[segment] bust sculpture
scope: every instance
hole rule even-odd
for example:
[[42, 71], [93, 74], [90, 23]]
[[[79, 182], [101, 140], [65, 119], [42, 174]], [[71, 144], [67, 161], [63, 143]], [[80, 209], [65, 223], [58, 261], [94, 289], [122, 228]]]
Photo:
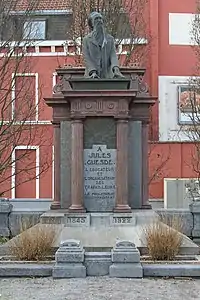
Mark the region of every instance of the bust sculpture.
[[97, 12], [92, 12], [89, 16], [88, 20], [88, 24], [90, 29], [90, 33], [84, 37], [83, 42], [83, 54], [85, 65], [85, 77], [88, 78], [124, 78], [120, 71], [116, 51], [114, 38], [106, 32], [103, 21], [103, 18], [101, 14]]

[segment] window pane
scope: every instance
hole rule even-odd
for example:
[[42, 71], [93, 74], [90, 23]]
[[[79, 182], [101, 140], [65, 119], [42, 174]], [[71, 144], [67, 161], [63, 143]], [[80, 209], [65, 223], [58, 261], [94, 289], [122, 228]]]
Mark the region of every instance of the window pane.
[[31, 21], [29, 22], [25, 22], [24, 25], [24, 38], [27, 39], [45, 39], [45, 28], [46, 22], [44, 21]]

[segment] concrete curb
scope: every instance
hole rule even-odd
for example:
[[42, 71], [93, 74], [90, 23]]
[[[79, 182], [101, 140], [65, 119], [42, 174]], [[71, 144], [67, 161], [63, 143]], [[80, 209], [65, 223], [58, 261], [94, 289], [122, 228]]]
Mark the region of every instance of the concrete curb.
[[0, 264], [0, 277], [48, 277], [52, 276], [52, 274], [53, 264], [40, 264], [20, 263], [13, 263], [5, 264], [7, 263], [3, 264]]
[[[196, 277], [194, 278], [200, 277], [200, 264], [185, 263], [177, 264], [148, 264], [142, 263], [143, 277]], [[2, 262], [0, 265], [0, 278], [5, 277], [51, 277], [53, 268], [55, 263], [27, 263], [23, 262], [17, 263], [10, 263]], [[87, 274], [90, 276], [92, 275]], [[129, 276], [126, 277], [129, 278]]]
[[200, 265], [194, 264], [142, 264], [143, 270], [143, 276], [146, 277], [200, 277]]

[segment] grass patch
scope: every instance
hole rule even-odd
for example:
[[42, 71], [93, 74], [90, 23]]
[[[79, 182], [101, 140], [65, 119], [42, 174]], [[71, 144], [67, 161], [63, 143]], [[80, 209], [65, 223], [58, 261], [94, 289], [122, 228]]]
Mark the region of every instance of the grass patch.
[[148, 225], [144, 229], [144, 235], [145, 237], [149, 255], [154, 261], [159, 260], [174, 260], [176, 255], [179, 253], [183, 238], [183, 237], [180, 233], [182, 230], [182, 222], [180, 217], [174, 216], [169, 218], [168, 216], [163, 215], [158, 217], [154, 222]]
[[1, 245], [7, 242], [8, 240], [9, 242], [9, 238], [2, 236], [0, 236], [0, 245]]
[[39, 261], [44, 260], [47, 256], [51, 254], [52, 247], [54, 243], [58, 233], [58, 231], [55, 225], [38, 224], [30, 228], [30, 225], [25, 223], [22, 227], [20, 231], [21, 231], [20, 235], [12, 239], [10, 242], [9, 248], [11, 255], [15, 256], [17, 260], [34, 261]]

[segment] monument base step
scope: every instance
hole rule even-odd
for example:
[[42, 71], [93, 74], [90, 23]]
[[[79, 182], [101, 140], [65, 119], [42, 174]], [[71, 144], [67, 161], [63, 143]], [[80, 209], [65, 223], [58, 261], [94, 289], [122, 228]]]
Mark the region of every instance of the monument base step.
[[[60, 224], [60, 232], [54, 246], [59, 248], [60, 242], [70, 239], [80, 240], [86, 251], [95, 251], [93, 252], [101, 251], [103, 252], [111, 250], [115, 244], [117, 240], [127, 240], [133, 242], [142, 254], [147, 254], [147, 246], [146, 246], [144, 230], [147, 225], [153, 222], [158, 215], [152, 210], [146, 209], [148, 210], [134, 210], [130, 213], [90, 213], [74, 214], [63, 211], [56, 212], [48, 211], [41, 216], [41, 225], [51, 223]], [[199, 254], [199, 247], [188, 238], [187, 236], [183, 235], [183, 242], [180, 253], [182, 255], [194, 255]]]
[[141, 263], [124, 263], [118, 264], [120, 263], [115, 263], [111, 265], [109, 269], [109, 273], [110, 277], [125, 278], [142, 278], [143, 276], [143, 269]]
[[64, 264], [60, 263], [62, 264], [57, 264], [53, 267], [53, 271], [52, 274], [53, 278], [58, 278], [56, 279], [63, 278], [85, 278], [86, 276], [86, 267], [81, 264], [66, 263]]
[[[56, 240], [53, 247], [57, 249], [60, 245], [60, 243], [70, 239], [79, 240], [86, 251], [100, 252], [109, 252], [115, 245], [117, 240], [124, 240], [133, 242], [140, 251], [141, 254], [147, 254], [147, 245], [146, 245], [144, 229], [154, 221], [157, 215], [153, 210], [138, 210], [128, 214], [102, 213], [69, 214], [66, 212], [61, 212], [51, 211], [44, 213], [41, 217], [41, 223], [35, 225], [35, 227], [46, 226], [54, 224], [58, 231]], [[189, 239], [187, 236], [183, 235], [183, 241], [179, 255], [199, 255], [199, 246]], [[5, 248], [10, 246], [10, 241], [1, 246]]]
[[70, 212], [70, 214], [67, 210], [51, 211], [45, 212], [40, 218], [40, 222], [43, 224], [62, 224], [68, 227], [72, 227], [79, 226], [77, 227], [103, 226], [107, 227], [108, 226], [134, 226], [141, 223], [150, 221], [158, 215], [153, 211], [148, 209], [146, 210], [135, 210], [131, 212], [127, 213], [115, 213], [117, 212], [109, 213], [75, 213]]

